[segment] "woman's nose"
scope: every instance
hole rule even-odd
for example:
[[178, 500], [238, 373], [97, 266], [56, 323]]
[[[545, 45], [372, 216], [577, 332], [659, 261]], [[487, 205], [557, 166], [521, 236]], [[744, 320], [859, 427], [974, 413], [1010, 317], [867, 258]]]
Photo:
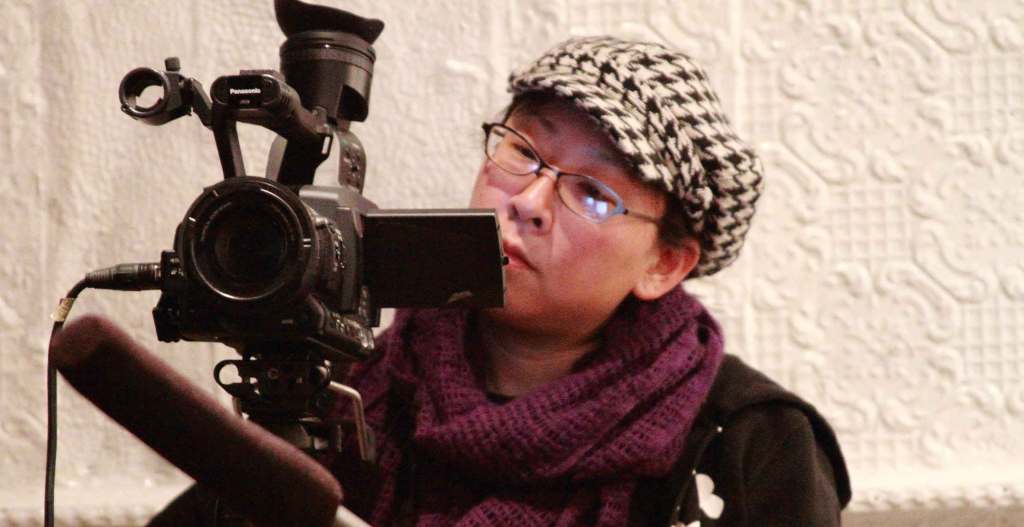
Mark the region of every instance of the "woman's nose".
[[509, 203], [511, 219], [517, 222], [522, 222], [537, 230], [544, 231], [550, 228], [552, 223], [556, 181], [557, 177], [551, 170], [542, 169], [530, 183], [519, 192], [510, 198]]

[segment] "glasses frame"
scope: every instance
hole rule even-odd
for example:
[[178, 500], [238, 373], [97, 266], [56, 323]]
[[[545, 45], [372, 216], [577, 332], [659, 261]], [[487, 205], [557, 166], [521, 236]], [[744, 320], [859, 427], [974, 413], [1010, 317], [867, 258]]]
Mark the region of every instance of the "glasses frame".
[[[554, 175], [556, 193], [565, 207], [574, 214], [583, 218], [592, 223], [601, 224], [619, 215], [628, 216], [660, 224], [661, 220], [651, 216], [632, 211], [625, 207], [623, 198], [608, 185], [593, 176], [563, 171], [547, 162], [541, 157], [536, 148], [525, 136], [514, 129], [503, 123], [492, 122], [481, 125], [484, 131], [484, 148], [485, 156], [497, 167], [507, 173], [518, 176], [524, 176], [532, 174], [540, 177], [540, 171], [545, 168], [549, 169]], [[616, 199], [616, 207], [603, 219], [599, 220], [585, 215], [574, 210], [565, 200], [559, 188], [560, 178], [565, 175], [582, 178]], [[517, 173], [510, 170], [493, 158], [487, 148], [490, 136], [495, 129], [503, 130], [514, 135], [523, 141], [530, 149], [534, 155], [537, 166], [528, 172]]]

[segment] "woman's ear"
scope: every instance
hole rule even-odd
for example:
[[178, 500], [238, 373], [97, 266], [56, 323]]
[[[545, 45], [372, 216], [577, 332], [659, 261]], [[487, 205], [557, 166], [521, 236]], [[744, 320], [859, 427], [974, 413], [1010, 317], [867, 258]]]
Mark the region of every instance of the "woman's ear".
[[677, 286], [696, 266], [700, 259], [701, 253], [700, 243], [694, 238], [687, 238], [680, 246], [672, 247], [659, 242], [655, 249], [657, 257], [652, 265], [647, 269], [631, 292], [640, 300], [649, 301], [659, 298]]

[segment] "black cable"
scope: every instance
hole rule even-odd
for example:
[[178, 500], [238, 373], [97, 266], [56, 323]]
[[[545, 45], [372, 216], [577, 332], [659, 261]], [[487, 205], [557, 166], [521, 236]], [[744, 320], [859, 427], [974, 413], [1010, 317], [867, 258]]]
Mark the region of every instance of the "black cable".
[[[68, 316], [76, 298], [86, 288], [136, 291], [161, 288], [161, 267], [159, 263], [122, 264], [90, 272], [70, 290], [60, 302], [52, 317], [54, 321], [47, 350], [52, 346], [53, 337], [59, 332]], [[54, 527], [54, 501], [57, 435], [57, 371], [48, 352], [47, 361], [47, 443], [46, 474], [44, 494], [44, 527]]]
[[[47, 440], [46, 475], [44, 495], [44, 527], [54, 527], [54, 499], [57, 435], [57, 372], [48, 352], [47, 365]], [[54, 337], [62, 327], [76, 298], [86, 287], [86, 280], [81, 280], [73, 287], [61, 301], [54, 315], [54, 322], [49, 340], [48, 351]]]

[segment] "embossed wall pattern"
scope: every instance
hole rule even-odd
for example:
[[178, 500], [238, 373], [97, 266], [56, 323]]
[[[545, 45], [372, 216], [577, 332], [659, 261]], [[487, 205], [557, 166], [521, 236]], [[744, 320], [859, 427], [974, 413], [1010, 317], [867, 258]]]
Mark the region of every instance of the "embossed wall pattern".
[[[852, 525], [1007, 525], [1024, 523], [1024, 283], [1024, 2], [1018, 0], [550, 0], [382, 2], [323, 0], [388, 23], [379, 43], [370, 119], [356, 128], [370, 155], [367, 196], [385, 207], [457, 207], [465, 204], [481, 156], [478, 124], [502, 108], [507, 71], [569, 35], [604, 33], [665, 42], [703, 61], [741, 135], [754, 144], [765, 160], [767, 186], [748, 244], [738, 262], [718, 276], [689, 284], [719, 316], [727, 332], [727, 347], [814, 403], [836, 426], [853, 476]], [[179, 55], [185, 73], [206, 83], [242, 68], [277, 67], [278, 34], [270, 0], [91, 2], [14, 0], [6, 3], [0, 41], [0, 157], [8, 171], [0, 187], [4, 208], [0, 308], [0, 525], [38, 525], [41, 520], [45, 425], [44, 360], [50, 313], [56, 300], [87, 270], [124, 261], [153, 261], [171, 241], [175, 224], [202, 187], [220, 179], [212, 137], [192, 118], [154, 129], [132, 122], [119, 112], [115, 89], [122, 75], [135, 66], [160, 67], [165, 56]], [[138, 525], [187, 480], [61, 384], [58, 515], [67, 525]], [[205, 345], [159, 345], [149, 318], [156, 294], [87, 293], [75, 310], [105, 312], [213, 393], [212, 364], [231, 353]], [[249, 172], [260, 175], [270, 134], [243, 127], [241, 134]], [[929, 523], [900, 509], [959, 510]]]

